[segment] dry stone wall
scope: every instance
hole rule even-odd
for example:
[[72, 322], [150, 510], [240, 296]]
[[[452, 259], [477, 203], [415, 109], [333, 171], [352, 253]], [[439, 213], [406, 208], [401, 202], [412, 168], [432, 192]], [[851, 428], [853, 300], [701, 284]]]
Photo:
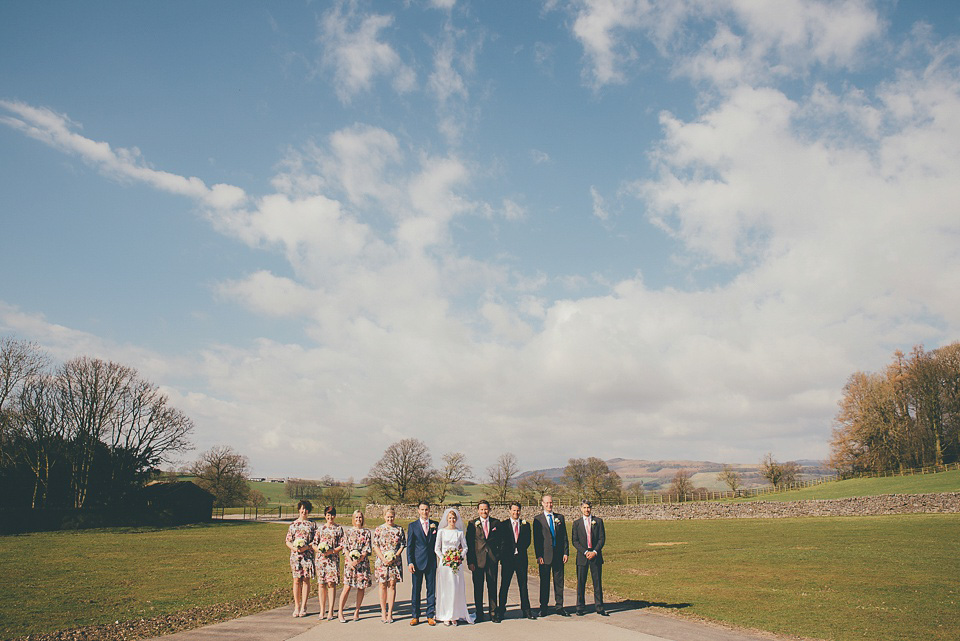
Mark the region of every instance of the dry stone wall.
[[[953, 493], [899, 494], [824, 500], [778, 501], [762, 501], [731, 503], [705, 502], [690, 502], [686, 503], [608, 506], [599, 506], [594, 509], [594, 515], [611, 520], [672, 520], [695, 519], [780, 518], [822, 516], [856, 516], [924, 513], [960, 513], [960, 492]], [[417, 506], [397, 506], [397, 520], [411, 520], [417, 517]], [[578, 507], [565, 507], [556, 511], [571, 519], [581, 515]], [[367, 505], [366, 514], [372, 517], [379, 516], [384, 506]], [[507, 518], [509, 512], [504, 508], [494, 508], [491, 514], [497, 518]], [[526, 506], [521, 514], [525, 518], [532, 518], [539, 511]], [[439, 519], [445, 508], [433, 506], [430, 518]], [[475, 507], [464, 507], [464, 519], [475, 518]]]

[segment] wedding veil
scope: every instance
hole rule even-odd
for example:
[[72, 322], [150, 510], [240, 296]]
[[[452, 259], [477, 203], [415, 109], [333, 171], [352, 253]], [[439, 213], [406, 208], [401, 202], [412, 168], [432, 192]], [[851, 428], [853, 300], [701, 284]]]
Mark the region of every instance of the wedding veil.
[[456, 527], [459, 531], [463, 532], [465, 530], [464, 526], [464, 522], [459, 512], [456, 508], [451, 507], [444, 511], [440, 525], [441, 528], [446, 528], [447, 524], [448, 514], [452, 511], [456, 516]]

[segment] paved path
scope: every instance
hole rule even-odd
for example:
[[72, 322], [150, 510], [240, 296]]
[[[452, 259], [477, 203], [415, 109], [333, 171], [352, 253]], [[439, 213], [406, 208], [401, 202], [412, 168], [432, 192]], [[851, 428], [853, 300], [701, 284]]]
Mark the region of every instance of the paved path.
[[[409, 579], [399, 585], [394, 624], [386, 625], [380, 621], [379, 596], [376, 587], [367, 590], [359, 621], [343, 624], [336, 620], [320, 620], [318, 616], [319, 605], [315, 593], [310, 598], [307, 618], [291, 617], [292, 605], [220, 623], [157, 638], [151, 641], [315, 641], [335, 639], [339, 641], [366, 641], [388, 633], [392, 640], [454, 639], [468, 640], [493, 637], [507, 641], [585, 639], [611, 641], [764, 641], [783, 638], [768, 634], [744, 632], [680, 619], [651, 611], [643, 604], [631, 601], [608, 603], [609, 617], [599, 617], [588, 604], [586, 616], [566, 618], [554, 615], [532, 621], [520, 617], [518, 590], [512, 586], [505, 620], [498, 625], [488, 621], [474, 625], [461, 624], [456, 628], [441, 625], [430, 627], [424, 622], [415, 627], [410, 626]], [[576, 601], [575, 591], [567, 589], [564, 598], [566, 610], [573, 612]], [[535, 606], [538, 599], [538, 578], [533, 574], [528, 585]], [[352, 615], [355, 592], [351, 591], [347, 611]], [[472, 582], [467, 572], [468, 599], [472, 594]], [[588, 591], [587, 603], [593, 603]]]

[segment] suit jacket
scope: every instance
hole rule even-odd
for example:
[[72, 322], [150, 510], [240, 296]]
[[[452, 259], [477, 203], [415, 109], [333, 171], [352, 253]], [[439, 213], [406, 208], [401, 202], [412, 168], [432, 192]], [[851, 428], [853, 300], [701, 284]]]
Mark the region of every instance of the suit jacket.
[[435, 550], [435, 546], [438, 529], [438, 521], [429, 520], [428, 535], [424, 534], [419, 518], [409, 524], [407, 534], [407, 558], [409, 564], [413, 564], [416, 572], [432, 571], [436, 569], [437, 562]]
[[584, 553], [589, 549], [597, 552], [594, 562], [603, 563], [602, 550], [605, 543], [605, 533], [603, 521], [600, 517], [591, 516], [592, 523], [590, 534], [590, 540], [593, 546], [588, 549], [586, 531], [582, 517], [575, 520], [572, 527], [571, 539], [573, 544], [577, 551], [576, 560], [576, 566], [582, 566], [587, 565], [588, 561]]
[[556, 556], [562, 564], [562, 556], [569, 556], [569, 545], [566, 532], [566, 521], [561, 514], [553, 513], [556, 544], [553, 543], [548, 522], [546, 517], [542, 511], [534, 518], [533, 527], [533, 540], [535, 551], [535, 555], [538, 559], [543, 558], [545, 564], [549, 565], [554, 563]]
[[531, 527], [529, 521], [525, 522], [522, 518], [519, 528], [519, 538], [515, 539], [510, 518], [500, 524], [501, 536], [500, 561], [504, 565], [526, 566], [528, 562], [527, 552], [531, 542]]
[[478, 526], [479, 518], [470, 521], [466, 530], [466, 538], [468, 547], [467, 556], [468, 565], [473, 565], [479, 568], [485, 568], [489, 566], [496, 566], [500, 556], [500, 541], [502, 525], [498, 519], [489, 516], [489, 537], [485, 535], [482, 526]]

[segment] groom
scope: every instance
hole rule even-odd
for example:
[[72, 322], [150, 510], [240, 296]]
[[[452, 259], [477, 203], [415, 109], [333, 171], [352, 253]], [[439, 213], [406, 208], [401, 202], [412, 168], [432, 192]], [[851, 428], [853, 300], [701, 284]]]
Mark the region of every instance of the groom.
[[483, 586], [486, 581], [490, 619], [495, 623], [499, 623], [501, 619], [497, 605], [497, 585], [498, 563], [500, 555], [500, 544], [499, 520], [490, 516], [490, 506], [488, 501], [482, 499], [478, 504], [478, 518], [467, 525], [466, 538], [468, 548], [467, 555], [468, 567], [472, 573], [474, 588], [476, 622], [484, 621], [483, 596]]
[[426, 585], [426, 609], [427, 623], [431, 626], [435, 626], [436, 589], [436, 569], [437, 565], [435, 549], [438, 523], [429, 519], [430, 513], [430, 504], [422, 501], [418, 505], [419, 518], [409, 524], [407, 535], [407, 557], [412, 581], [412, 617], [410, 625], [418, 625], [421, 611], [420, 602], [421, 587], [425, 579]]

